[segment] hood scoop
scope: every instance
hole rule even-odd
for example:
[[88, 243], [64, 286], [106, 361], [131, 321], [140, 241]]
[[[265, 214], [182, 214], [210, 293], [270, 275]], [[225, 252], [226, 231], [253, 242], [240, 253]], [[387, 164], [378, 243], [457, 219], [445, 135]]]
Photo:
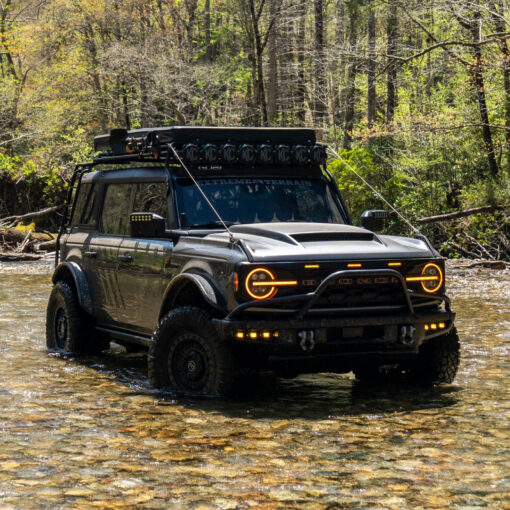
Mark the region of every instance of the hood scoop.
[[292, 234], [291, 237], [295, 240], [300, 243], [326, 242], [329, 241], [371, 241], [378, 240], [374, 234], [370, 232], [313, 232], [309, 233], [300, 233]]

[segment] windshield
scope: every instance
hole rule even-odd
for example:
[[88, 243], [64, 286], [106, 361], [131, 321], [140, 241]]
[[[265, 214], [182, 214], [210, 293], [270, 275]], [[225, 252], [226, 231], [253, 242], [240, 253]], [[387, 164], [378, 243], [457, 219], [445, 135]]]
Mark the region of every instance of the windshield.
[[[327, 223], [344, 223], [339, 210], [324, 180], [269, 179], [199, 179], [199, 184], [224, 221], [230, 224], [246, 224], [264, 222], [304, 222]], [[213, 226], [217, 223], [218, 219], [197, 188], [190, 179], [179, 179], [176, 188], [179, 211], [186, 214], [186, 223], [188, 227]]]

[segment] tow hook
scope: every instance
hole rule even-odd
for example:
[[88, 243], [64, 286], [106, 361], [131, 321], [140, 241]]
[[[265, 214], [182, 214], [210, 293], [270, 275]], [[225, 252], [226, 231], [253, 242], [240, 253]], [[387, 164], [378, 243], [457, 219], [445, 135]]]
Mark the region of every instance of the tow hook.
[[309, 330], [307, 331], [302, 331], [298, 332], [299, 345], [304, 352], [309, 352], [314, 350], [316, 343], [314, 337], [314, 330]]
[[400, 336], [399, 338], [401, 343], [405, 345], [410, 345], [413, 343], [414, 339], [415, 327], [411, 325], [405, 325], [400, 327]]

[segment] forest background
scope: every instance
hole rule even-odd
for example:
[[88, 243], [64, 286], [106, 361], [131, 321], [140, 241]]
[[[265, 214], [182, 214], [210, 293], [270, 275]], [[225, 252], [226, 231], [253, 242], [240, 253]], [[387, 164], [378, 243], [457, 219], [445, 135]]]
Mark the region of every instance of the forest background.
[[[310, 126], [323, 129], [325, 141], [337, 148], [344, 159], [412, 220], [489, 205], [489, 210], [448, 221], [425, 223], [422, 229], [439, 244], [444, 255], [510, 259], [510, 160], [510, 1], [504, 0], [0, 0], [0, 218], [60, 204], [75, 163], [91, 158], [93, 136], [115, 127], [133, 128], [160, 125], [215, 125]], [[336, 159], [329, 165], [357, 221], [363, 209], [385, 207], [342, 162]], [[48, 215], [42, 228], [53, 228], [57, 217]], [[389, 228], [396, 232], [402, 226], [395, 219]]]

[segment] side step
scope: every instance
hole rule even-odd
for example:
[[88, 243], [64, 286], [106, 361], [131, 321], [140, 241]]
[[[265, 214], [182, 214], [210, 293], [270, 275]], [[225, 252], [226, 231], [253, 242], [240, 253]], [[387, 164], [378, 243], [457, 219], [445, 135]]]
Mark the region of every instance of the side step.
[[100, 332], [109, 336], [114, 340], [119, 340], [130, 343], [144, 346], [145, 347], [149, 347], [151, 343], [151, 338], [149, 337], [141, 336], [113, 329], [102, 327], [95, 327], [95, 330]]

